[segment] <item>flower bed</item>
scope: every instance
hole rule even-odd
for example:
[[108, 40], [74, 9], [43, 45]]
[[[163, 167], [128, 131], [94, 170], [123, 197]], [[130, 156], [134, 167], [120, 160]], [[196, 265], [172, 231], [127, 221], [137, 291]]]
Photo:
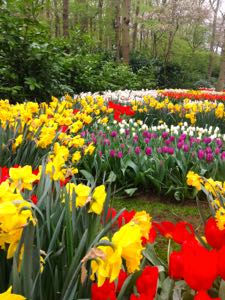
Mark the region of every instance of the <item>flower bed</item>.
[[[10, 105], [8, 101], [0, 101], [0, 293], [0, 299], [71, 299], [119, 299], [117, 300], [186, 298], [193, 299], [223, 299], [225, 274], [224, 253], [224, 234], [225, 230], [224, 211], [224, 194], [225, 132], [223, 128], [224, 109], [223, 104], [206, 101], [185, 101], [175, 104], [167, 99], [161, 100], [145, 95], [139, 101], [134, 99], [129, 104], [123, 105], [100, 96], [87, 95], [74, 99], [67, 95], [60, 101], [53, 97], [52, 102], [38, 104], [29, 102], [22, 104]], [[132, 195], [139, 190], [171, 194], [178, 200], [189, 197], [195, 197], [202, 192], [208, 200], [213, 215], [208, 219], [203, 216], [205, 236], [190, 224], [183, 221], [175, 223], [166, 221], [158, 222], [144, 211], [115, 210], [110, 203], [111, 193], [117, 191]], [[156, 255], [153, 247], [161, 235], [168, 240], [168, 257], [167, 262]], [[203, 121], [208, 114], [213, 122], [205, 126], [198, 126], [200, 115]], [[178, 249], [173, 251], [172, 246]]]

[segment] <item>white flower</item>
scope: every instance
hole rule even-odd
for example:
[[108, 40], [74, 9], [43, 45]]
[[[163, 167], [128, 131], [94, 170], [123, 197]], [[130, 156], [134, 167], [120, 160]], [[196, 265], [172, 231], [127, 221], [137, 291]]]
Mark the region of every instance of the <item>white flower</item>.
[[142, 130], [148, 130], [148, 126], [145, 124], [142, 125]]
[[125, 133], [125, 129], [123, 128], [122, 128], [119, 130], [120, 134], [124, 134]]

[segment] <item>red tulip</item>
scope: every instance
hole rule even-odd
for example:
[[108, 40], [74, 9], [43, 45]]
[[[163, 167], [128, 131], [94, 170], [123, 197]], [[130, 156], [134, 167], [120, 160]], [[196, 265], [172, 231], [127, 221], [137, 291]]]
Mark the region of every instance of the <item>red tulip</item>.
[[177, 251], [173, 251], [170, 256], [169, 263], [169, 276], [174, 279], [177, 280], [182, 279], [183, 277], [184, 264], [183, 257], [183, 253]]
[[205, 236], [209, 245], [213, 247], [213, 248], [220, 249], [224, 244], [225, 246], [225, 230], [220, 230], [217, 225], [215, 219], [212, 217], [210, 217], [207, 221], [205, 225]]
[[130, 300], [140, 299], [144, 300], [146, 299], [147, 300], [154, 299], [157, 290], [158, 274], [158, 268], [156, 267], [146, 266], [145, 268], [139, 277], [136, 282], [137, 291], [139, 295], [140, 296], [137, 296], [133, 294], [131, 295]]
[[108, 278], [100, 288], [99, 286], [98, 288], [97, 283], [93, 283], [91, 289], [91, 299], [94, 300], [116, 300], [115, 286], [114, 282], [110, 283], [109, 282]]
[[167, 221], [166, 221], [159, 223], [153, 222], [153, 226], [165, 237], [173, 239], [176, 243], [181, 244], [186, 241], [189, 240], [195, 239], [195, 236], [193, 226], [189, 223], [182, 221], [175, 224], [171, 222]]

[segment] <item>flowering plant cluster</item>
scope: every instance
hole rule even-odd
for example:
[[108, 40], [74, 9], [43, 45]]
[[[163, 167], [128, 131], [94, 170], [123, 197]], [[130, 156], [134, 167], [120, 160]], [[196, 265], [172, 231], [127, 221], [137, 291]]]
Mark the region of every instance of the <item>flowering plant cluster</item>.
[[[195, 101], [199, 97], [176, 101], [169, 95], [147, 94], [143, 92], [140, 99], [133, 99], [125, 105], [104, 96], [94, 95], [83, 95], [74, 99], [68, 95], [60, 100], [53, 97], [50, 103], [38, 103], [27, 102], [22, 104], [10, 105], [9, 101], [0, 100], [0, 271], [0, 299], [62, 299], [126, 300], [145, 299], [223, 299], [225, 272], [224, 268], [225, 240], [224, 170], [225, 158], [224, 106], [223, 102]], [[140, 208], [140, 211], [115, 210], [110, 203], [110, 194], [112, 190], [121, 190], [132, 196], [137, 190], [156, 191], [172, 195], [178, 200], [188, 197], [195, 197], [201, 189], [209, 200], [212, 216], [204, 219], [204, 237], [190, 224], [186, 222], [173, 223], [168, 221], [156, 222], [154, 218]], [[162, 237], [168, 240], [168, 260], [164, 261], [154, 252], [154, 245]], [[176, 247], [176, 251], [172, 251], [172, 245]], [[192, 92], [197, 95], [204, 94]]]

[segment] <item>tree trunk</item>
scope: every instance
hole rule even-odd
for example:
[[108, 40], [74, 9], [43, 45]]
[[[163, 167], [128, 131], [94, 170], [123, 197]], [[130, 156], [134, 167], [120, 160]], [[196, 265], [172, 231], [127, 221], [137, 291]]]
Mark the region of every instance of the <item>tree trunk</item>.
[[215, 38], [216, 34], [217, 21], [217, 17], [220, 4], [220, 0], [217, 0], [216, 5], [216, 7], [214, 11], [213, 23], [212, 26], [212, 34], [210, 44], [210, 52], [208, 68], [208, 78], [210, 78], [212, 74], [213, 65], [214, 51]]
[[69, 33], [69, 0], [63, 0], [63, 35], [64, 37], [68, 37]]
[[137, 38], [138, 22], [138, 18], [140, 10], [140, 0], [138, 0], [137, 3], [135, 14], [135, 20], [133, 32], [133, 36], [132, 49], [135, 50], [136, 46]]
[[123, 22], [122, 27], [122, 53], [123, 61], [125, 64], [129, 64], [130, 45], [129, 32], [130, 14], [130, 7], [131, 5], [130, 0], [123, 0], [122, 3]]
[[115, 0], [115, 19], [114, 24], [115, 36], [116, 54], [116, 61], [118, 62], [120, 60], [120, 56], [121, 40], [121, 33], [120, 10], [120, 0]]
[[176, 18], [176, 14], [177, 4], [178, 0], [172, 0], [172, 12], [170, 26], [168, 42], [165, 57], [165, 64], [166, 64], [170, 61], [172, 48], [175, 35], [178, 29], [178, 20]]
[[55, 18], [54, 23], [55, 21], [55, 37], [59, 37], [60, 35], [60, 19], [58, 9], [57, 0], [52, 1], [54, 2], [54, 12]]
[[98, 7], [99, 23], [99, 38], [100, 44], [102, 47], [103, 37], [103, 0], [99, 0], [98, 3]]
[[224, 32], [223, 43], [221, 55], [220, 70], [217, 84], [216, 89], [216, 91], [222, 91], [224, 89], [225, 81], [225, 29]]
[[140, 50], [142, 50], [143, 43], [144, 33], [144, 24], [142, 24], [140, 30]]

